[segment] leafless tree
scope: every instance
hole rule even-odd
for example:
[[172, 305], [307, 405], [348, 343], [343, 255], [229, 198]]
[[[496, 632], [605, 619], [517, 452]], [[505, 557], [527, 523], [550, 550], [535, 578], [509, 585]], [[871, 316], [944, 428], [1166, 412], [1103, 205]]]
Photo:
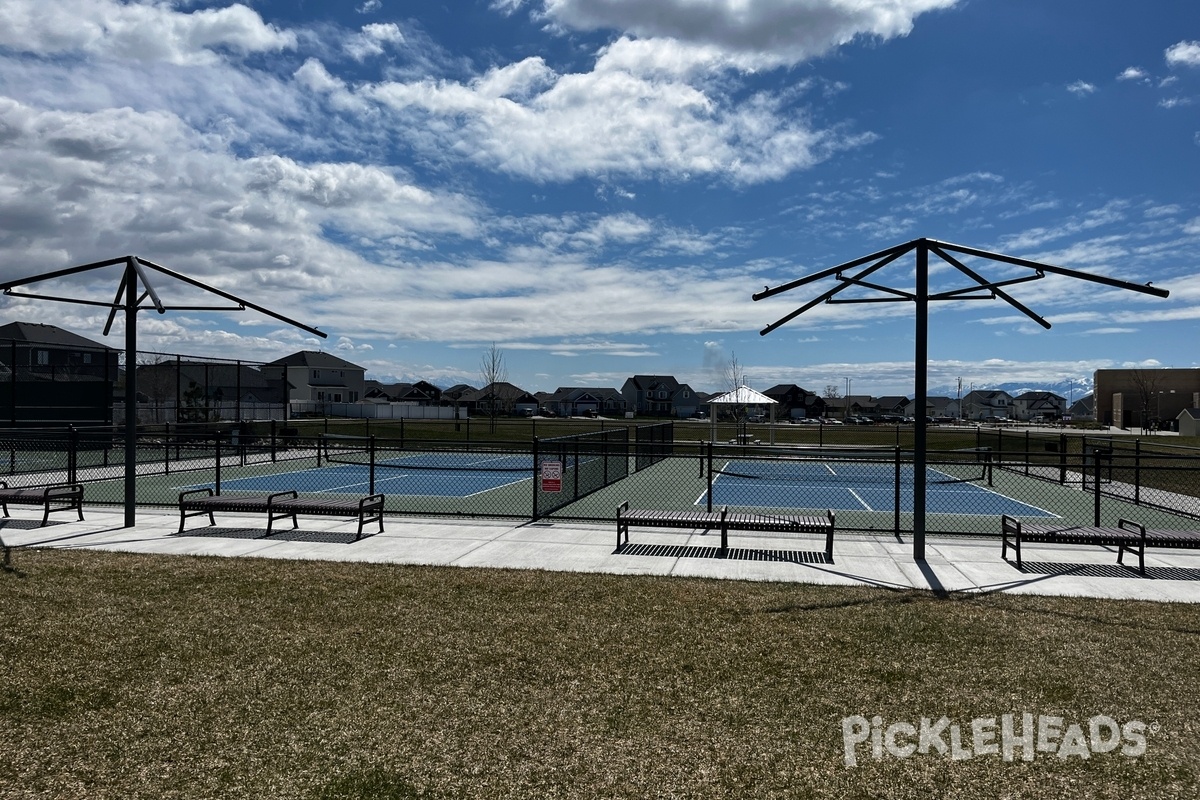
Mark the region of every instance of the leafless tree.
[[[723, 369], [724, 382], [729, 392], [736, 393], [738, 389], [746, 384], [746, 379], [743, 366], [739, 361], [735, 352], [731, 351], [729, 361], [724, 364]], [[748, 415], [745, 406], [741, 404], [729, 404], [728, 411], [732, 416], [735, 422], [741, 422]]]
[[490, 431], [494, 433], [496, 426], [496, 419], [500, 410], [500, 399], [497, 392], [498, 384], [506, 382], [508, 377], [504, 354], [494, 341], [481, 357], [480, 370], [481, 381], [484, 387], [490, 422]]
[[1144, 370], [1136, 369], [1131, 371], [1131, 380], [1134, 385], [1140, 408], [1140, 426], [1144, 431], [1151, 416], [1151, 406], [1159, 391], [1163, 376], [1160, 370]]

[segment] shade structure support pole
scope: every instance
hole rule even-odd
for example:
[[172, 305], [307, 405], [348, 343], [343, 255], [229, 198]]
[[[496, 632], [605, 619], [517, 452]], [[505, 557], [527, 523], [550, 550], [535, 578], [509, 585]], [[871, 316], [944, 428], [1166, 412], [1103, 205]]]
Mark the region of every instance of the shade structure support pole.
[[915, 366], [915, 389], [914, 406], [919, 413], [915, 414], [913, 466], [914, 473], [913, 490], [913, 556], [916, 561], [925, 561], [927, 429], [925, 410], [927, 401], [928, 361], [929, 301], [928, 272], [929, 243], [924, 238], [917, 242], [916, 253]]
[[126, 356], [125, 397], [124, 510], [124, 528], [134, 527], [136, 523], [137, 434], [137, 415], [136, 354], [137, 350], [136, 319], [138, 300], [137, 293], [138, 275], [134, 265], [134, 256], [127, 258], [125, 273], [125, 322]]

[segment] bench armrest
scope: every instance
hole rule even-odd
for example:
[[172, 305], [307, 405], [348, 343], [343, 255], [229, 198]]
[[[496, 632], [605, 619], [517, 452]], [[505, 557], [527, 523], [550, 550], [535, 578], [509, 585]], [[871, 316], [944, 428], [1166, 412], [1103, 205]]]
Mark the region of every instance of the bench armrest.
[[286, 491], [270, 494], [267, 498], [266, 503], [268, 510], [281, 499], [298, 499], [298, 492], [295, 490], [288, 490]]
[[179, 502], [182, 503], [188, 498], [193, 495], [202, 495], [213, 496], [215, 491], [210, 487], [200, 489], [183, 491], [179, 496]]
[[1122, 518], [1118, 520], [1118, 528], [1138, 534], [1143, 541], [1146, 537], [1146, 531], [1145, 526], [1136, 522]]

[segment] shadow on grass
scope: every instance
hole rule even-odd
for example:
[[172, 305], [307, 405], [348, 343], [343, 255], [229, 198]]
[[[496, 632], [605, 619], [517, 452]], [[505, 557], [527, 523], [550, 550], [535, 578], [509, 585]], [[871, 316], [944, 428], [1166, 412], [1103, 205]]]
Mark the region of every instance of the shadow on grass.
[[336, 800], [354, 798], [358, 800], [418, 800], [430, 796], [416, 788], [401, 775], [378, 768], [357, 770], [340, 775], [334, 778], [314, 793], [313, 797], [317, 800]]

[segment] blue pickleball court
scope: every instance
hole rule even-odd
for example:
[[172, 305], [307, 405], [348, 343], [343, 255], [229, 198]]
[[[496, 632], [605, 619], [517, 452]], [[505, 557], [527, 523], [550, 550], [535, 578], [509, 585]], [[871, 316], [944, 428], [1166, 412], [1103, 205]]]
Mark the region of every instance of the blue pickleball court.
[[[829, 462], [790, 463], [786, 462], [729, 461], [712, 478], [712, 502], [714, 506], [769, 508], [827, 508], [838, 511], [896, 512], [895, 469], [894, 465]], [[935, 468], [927, 470], [926, 507], [928, 513], [985, 516], [1055, 517], [1053, 513]], [[913, 474], [911, 465], [900, 470], [900, 512], [911, 512], [913, 503]], [[707, 494], [702, 494], [696, 503], [707, 503]]]
[[[523, 454], [415, 453], [378, 462], [375, 469], [374, 492], [397, 496], [466, 497], [533, 479], [532, 456]], [[353, 495], [364, 495], [371, 491], [369, 466], [361, 464], [330, 463], [324, 466], [289, 472], [223, 480], [222, 492], [268, 493], [292, 490]]]

